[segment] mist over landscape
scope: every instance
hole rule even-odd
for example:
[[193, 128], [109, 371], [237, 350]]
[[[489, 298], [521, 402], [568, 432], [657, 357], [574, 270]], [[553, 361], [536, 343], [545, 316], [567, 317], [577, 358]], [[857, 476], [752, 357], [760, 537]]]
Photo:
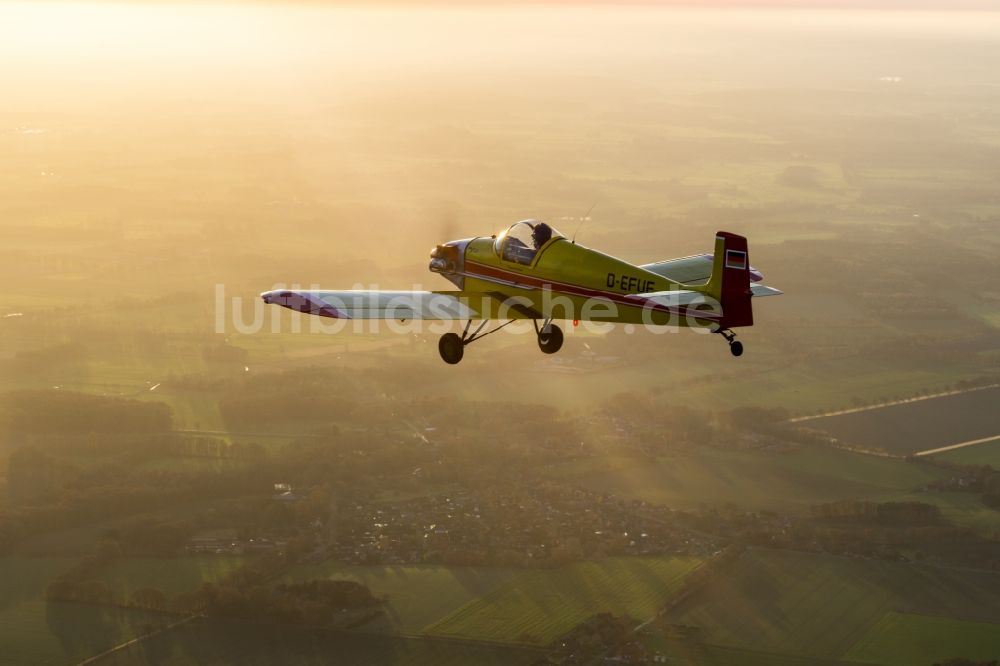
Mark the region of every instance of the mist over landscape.
[[[0, 11], [0, 664], [312, 664], [547, 664], [652, 663], [714, 665], [981, 664], [1000, 658], [1000, 63], [1000, 14], [990, 4], [888, 3], [849, 9], [790, 6], [505, 5], [5, 2]], [[261, 303], [260, 292], [287, 288], [441, 290], [452, 286], [427, 270], [429, 251], [443, 241], [495, 234], [523, 218], [543, 219], [582, 245], [636, 264], [711, 252], [718, 229], [748, 237], [750, 261], [783, 296], [754, 301], [754, 326], [738, 331], [747, 353], [734, 359], [716, 335], [563, 325], [567, 340], [555, 356], [539, 353], [530, 324], [477, 341], [458, 368], [442, 363], [432, 332], [316, 331], [318, 319]]]

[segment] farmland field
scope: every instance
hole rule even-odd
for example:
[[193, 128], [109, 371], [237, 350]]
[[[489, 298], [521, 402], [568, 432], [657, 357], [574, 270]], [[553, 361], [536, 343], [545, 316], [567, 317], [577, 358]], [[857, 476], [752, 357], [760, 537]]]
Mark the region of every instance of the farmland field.
[[1000, 387], [985, 389], [880, 408], [810, 420], [805, 425], [828, 432], [845, 444], [883, 450], [896, 455], [905, 455], [1000, 434], [1000, 410], [995, 409], [1000, 402]]
[[374, 595], [387, 597], [386, 620], [391, 630], [406, 633], [415, 633], [446, 616], [451, 612], [485, 595], [519, 574], [516, 570], [492, 568], [435, 566], [431, 565], [399, 566], [354, 566], [331, 562], [318, 565], [298, 565], [289, 572], [287, 578], [296, 581], [323, 578], [356, 581], [367, 585]]
[[844, 655], [852, 661], [884, 664], [888, 666], [902, 666], [948, 659], [959, 655], [966, 658], [985, 661], [997, 658], [1000, 653], [1000, 625], [976, 622], [965, 622], [954, 619], [894, 612], [889, 612]]
[[887, 500], [908, 492], [945, 475], [945, 471], [893, 459], [862, 455], [829, 447], [804, 447], [795, 451], [773, 454], [709, 449], [660, 457], [655, 462], [625, 457], [587, 459], [554, 466], [546, 472], [556, 478], [627, 498], [641, 499], [681, 509], [693, 509], [703, 505], [716, 506], [729, 502], [751, 510], [768, 509], [806, 513], [811, 505], [845, 499]]
[[[751, 549], [740, 560], [668, 613], [669, 621], [702, 627], [706, 642], [731, 647], [829, 659], [840, 659], [891, 611], [931, 615], [943, 615], [971, 622], [1000, 623], [1000, 608], [995, 601], [1000, 589], [1000, 574], [929, 567], [883, 561], [843, 558], [829, 555]], [[952, 643], [952, 635], [944, 630], [929, 635], [960, 653], [961, 644]]]
[[124, 597], [138, 589], [151, 587], [159, 589], [168, 595], [194, 590], [203, 582], [211, 582], [232, 572], [242, 564], [244, 559], [238, 556], [210, 555], [167, 558], [128, 558], [116, 560], [101, 571], [100, 578], [112, 590]]
[[982, 534], [995, 536], [1000, 534], [1000, 511], [984, 504], [980, 496], [976, 493], [955, 491], [953, 492], [918, 492], [904, 493], [887, 499], [891, 501], [915, 501], [934, 505], [940, 508], [942, 516], [948, 521], [956, 525], [973, 529]]
[[541, 656], [538, 651], [517, 647], [465, 644], [456, 642], [337, 632], [251, 624], [217, 620], [201, 620], [145, 641], [141, 645], [119, 652], [101, 663], [111, 666], [190, 666], [206, 664], [217, 666], [323, 666], [331, 664], [358, 666], [494, 666], [517, 666], [530, 664]]
[[85, 556], [93, 553], [101, 536], [108, 531], [139, 523], [159, 520], [188, 519], [202, 511], [208, 511], [215, 507], [224, 505], [233, 499], [211, 499], [188, 503], [179, 504], [169, 508], [145, 512], [43, 533], [29, 538], [18, 544], [16, 552], [20, 555], [33, 556]]
[[68, 558], [2, 558], [0, 562], [0, 665], [59, 663], [78, 661], [133, 637], [145, 626], [165, 623], [164, 616], [154, 614], [80, 604], [46, 602], [44, 595], [47, 583], [70, 568], [76, 561]]
[[524, 644], [546, 645], [593, 614], [604, 612], [629, 615], [643, 621], [652, 617], [679, 588], [685, 576], [702, 564], [697, 558], [674, 557], [653, 559], [610, 559], [598, 562], [584, 562], [558, 569], [534, 571], [522, 574], [425, 629], [427, 635]]
[[[908, 396], [922, 390], [942, 389], [952, 382], [969, 377], [968, 370], [930, 362], [905, 367], [877, 360], [847, 358], [834, 360], [818, 359], [801, 360], [789, 359], [780, 346], [780, 333], [760, 331], [747, 335], [748, 352], [741, 359], [740, 367], [725, 366], [713, 358], [714, 348], [701, 339], [669, 341], [664, 344], [682, 344], [693, 356], [670, 363], [703, 381], [692, 384], [682, 376], [664, 390], [672, 400], [696, 407], [708, 405], [755, 405], [784, 408], [795, 414], [809, 414], [835, 407], [848, 407], [856, 397], [871, 402], [890, 396]], [[636, 379], [655, 387], [662, 382], [659, 365], [638, 365], [626, 369], [634, 389]], [[797, 314], [816, 305], [799, 301], [790, 310]], [[825, 296], [818, 299], [825, 304], [829, 301]], [[749, 346], [751, 335], [754, 347]]]
[[175, 472], [185, 472], [194, 474], [203, 473], [222, 473], [243, 470], [246, 466], [246, 461], [237, 459], [202, 457], [167, 457], [148, 460], [137, 465], [139, 469]]
[[641, 640], [654, 653], [669, 655], [670, 661], [666, 663], [687, 666], [853, 666], [854, 663], [842, 660], [826, 659], [788, 655], [733, 648], [682, 640], [668, 639], [654, 628], [647, 628]]

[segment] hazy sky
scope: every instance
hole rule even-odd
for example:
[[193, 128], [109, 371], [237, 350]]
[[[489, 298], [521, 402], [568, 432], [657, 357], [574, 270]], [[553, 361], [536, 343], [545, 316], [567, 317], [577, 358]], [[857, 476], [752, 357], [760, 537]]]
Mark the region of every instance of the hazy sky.
[[[96, 0], [100, 2], [119, 4], [175, 4], [198, 5], [239, 4], [272, 4], [349, 5], [366, 6], [374, 4], [384, 4], [416, 7], [439, 5], [534, 5], [543, 4], [566, 5], [627, 5], [706, 7], [748, 7], [793, 8], [931, 10], [1000, 10], [1000, 0], [292, 0], [288, 1], [268, 0]], [[55, 4], [66, 2], [94, 2], [94, 0], [49, 0]], [[0, 5], [9, 4], [8, 0], [0, 0]]]

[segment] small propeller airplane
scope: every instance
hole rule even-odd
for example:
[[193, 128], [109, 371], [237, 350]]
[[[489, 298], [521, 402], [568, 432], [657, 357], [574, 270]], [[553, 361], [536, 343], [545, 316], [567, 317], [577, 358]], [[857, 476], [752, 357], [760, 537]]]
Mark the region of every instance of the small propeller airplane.
[[[466, 321], [463, 333], [446, 332], [439, 340], [439, 352], [445, 363], [456, 364], [462, 360], [465, 346], [518, 320], [532, 319], [541, 351], [549, 355], [560, 350], [565, 335], [553, 320], [587, 321], [695, 327], [719, 334], [728, 342], [733, 357], [743, 355], [743, 346], [731, 329], [754, 325], [751, 298], [782, 294], [776, 289], [758, 284], [764, 277], [749, 264], [747, 238], [724, 231], [716, 233], [714, 253], [688, 256], [638, 266], [577, 244], [540, 220], [522, 220], [498, 235], [445, 242], [432, 250], [429, 271], [442, 275], [458, 287], [458, 291], [376, 291], [274, 290], [261, 293], [262, 301], [308, 314], [337, 319], [356, 319]], [[507, 321], [483, 333], [490, 320]], [[470, 334], [472, 321], [482, 322]]]

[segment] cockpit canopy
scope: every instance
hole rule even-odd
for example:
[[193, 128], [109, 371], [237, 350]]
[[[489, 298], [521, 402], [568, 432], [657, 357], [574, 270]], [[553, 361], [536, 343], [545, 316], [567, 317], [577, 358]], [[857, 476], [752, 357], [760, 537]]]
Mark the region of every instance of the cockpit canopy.
[[539, 249], [552, 238], [564, 238], [559, 232], [541, 220], [530, 219], [519, 221], [497, 236], [494, 245], [494, 249], [497, 255], [505, 260], [527, 265], [531, 264]]

